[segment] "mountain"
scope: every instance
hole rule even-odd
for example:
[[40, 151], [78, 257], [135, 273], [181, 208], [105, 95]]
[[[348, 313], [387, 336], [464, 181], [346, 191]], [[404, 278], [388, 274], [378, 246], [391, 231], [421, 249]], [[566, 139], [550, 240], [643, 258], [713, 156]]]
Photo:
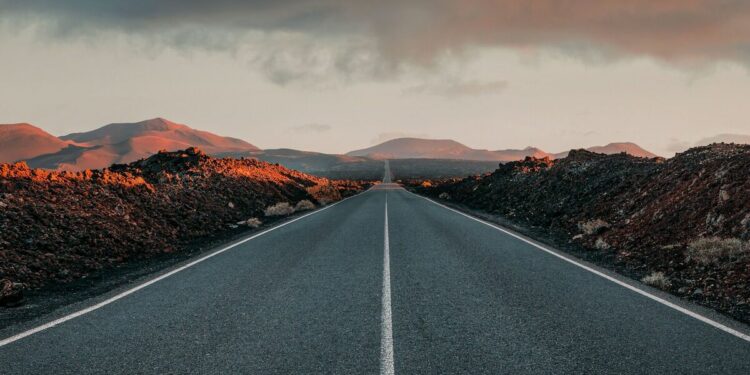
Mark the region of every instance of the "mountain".
[[[383, 159], [409, 159], [408, 165], [419, 167], [414, 176], [430, 175], [441, 176], [486, 171], [490, 162], [505, 162], [521, 160], [528, 156], [559, 158], [565, 157], [568, 152], [553, 155], [534, 147], [520, 149], [492, 150], [474, 149], [453, 140], [446, 139], [440, 140], [412, 138], [398, 138], [365, 149], [352, 151], [344, 155], [330, 154], [289, 149], [273, 149], [264, 151], [240, 139], [225, 137], [199, 130], [161, 118], [157, 118], [134, 123], [113, 123], [89, 132], [74, 133], [57, 138], [29, 124], [0, 125], [0, 162], [26, 161], [33, 168], [77, 170], [105, 168], [113, 164], [121, 164], [148, 157], [162, 150], [170, 151], [197, 146], [211, 156], [251, 157], [322, 176], [338, 178], [356, 178], [369, 179], [380, 172]], [[588, 148], [594, 152], [612, 154], [623, 152], [636, 156], [651, 157], [656, 156], [632, 143], [612, 143], [605, 146]], [[418, 161], [426, 159], [439, 160], [457, 160], [465, 162], [480, 162], [480, 164], [452, 164], [441, 170], [432, 164]]]
[[0, 125], [0, 162], [13, 162], [30, 158], [41, 154], [52, 153], [56, 152], [68, 146], [69, 142], [60, 139], [50, 134], [39, 128], [27, 123], [19, 123], [17, 124], [8, 124]]
[[364, 149], [352, 151], [346, 154], [350, 156], [362, 156], [377, 159], [451, 159], [485, 161], [505, 161], [520, 160], [527, 156], [534, 156], [541, 157], [550, 155], [540, 150], [531, 147], [521, 150], [505, 150], [491, 151], [471, 148], [453, 140], [446, 139], [440, 140], [412, 138], [398, 138]]
[[[615, 143], [610, 143], [604, 146], [594, 146], [585, 149], [589, 151], [602, 154], [610, 155], [614, 154], [625, 153], [632, 156], [650, 158], [657, 157], [657, 155], [646, 150], [634, 143], [630, 142], [617, 142]], [[570, 151], [566, 151], [556, 154], [552, 156], [557, 159], [566, 157]]]
[[553, 155], [542, 150], [538, 148], [532, 147], [527, 147], [523, 149], [516, 149], [498, 150], [493, 152], [499, 155], [500, 161], [512, 161], [523, 160], [525, 157], [529, 156], [537, 158], [543, 158], [548, 156], [553, 158]]
[[134, 123], [113, 123], [92, 131], [80, 133], [73, 133], [59, 138], [89, 145], [103, 145], [120, 144], [127, 141], [132, 142], [135, 152], [146, 149], [157, 147], [173, 148], [179, 144], [196, 146], [208, 153], [238, 151], [259, 150], [258, 148], [240, 139], [219, 136], [209, 132], [193, 129], [185, 125], [172, 122], [162, 118], [157, 118]]
[[368, 148], [352, 151], [346, 154], [350, 156], [363, 156], [375, 159], [394, 159], [417, 158], [444, 159], [466, 159], [472, 157], [474, 150], [462, 144], [452, 140], [439, 140], [412, 138], [396, 138]]
[[39, 153], [26, 161], [30, 166], [38, 168], [75, 170], [104, 168], [114, 164], [126, 163], [151, 156], [161, 150], [171, 151], [191, 147], [197, 147], [212, 155], [229, 152], [259, 151], [259, 149], [251, 144], [235, 138], [225, 137], [199, 130], [161, 118], [156, 118], [135, 123], [113, 123], [89, 132], [75, 133], [60, 137], [61, 142], [67, 141], [71, 145], [50, 153]]

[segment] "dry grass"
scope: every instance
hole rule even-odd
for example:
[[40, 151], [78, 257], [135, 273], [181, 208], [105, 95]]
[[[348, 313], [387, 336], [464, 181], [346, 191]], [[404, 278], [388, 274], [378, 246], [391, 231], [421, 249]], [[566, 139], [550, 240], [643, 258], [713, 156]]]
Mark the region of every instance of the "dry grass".
[[311, 201], [307, 200], [302, 200], [298, 202], [294, 208], [295, 211], [304, 211], [311, 210], [315, 209], [316, 206]]
[[642, 282], [646, 284], [663, 290], [667, 290], [671, 286], [671, 282], [663, 272], [654, 272], [649, 275], [641, 279]]
[[252, 228], [258, 228], [261, 224], [262, 226], [262, 221], [257, 218], [254, 217], [249, 219], [244, 222], [245, 225]]
[[580, 231], [587, 235], [591, 235], [599, 233], [603, 230], [609, 228], [610, 224], [603, 220], [599, 219], [590, 220], [585, 222], [579, 222], [578, 225]]
[[722, 259], [731, 260], [741, 259], [747, 257], [750, 252], [750, 246], [746, 243], [736, 238], [705, 237], [696, 240], [689, 244], [686, 253], [687, 258], [703, 265], [716, 264]]
[[288, 203], [286, 202], [283, 202], [267, 207], [264, 212], [265, 216], [287, 216], [291, 214], [295, 211], [293, 207]]

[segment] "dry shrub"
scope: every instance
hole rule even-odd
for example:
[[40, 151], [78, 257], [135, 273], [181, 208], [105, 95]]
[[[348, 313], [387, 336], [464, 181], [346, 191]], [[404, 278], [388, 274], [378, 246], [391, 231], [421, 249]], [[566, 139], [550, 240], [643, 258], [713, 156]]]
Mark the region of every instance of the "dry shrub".
[[311, 201], [307, 200], [300, 200], [296, 205], [294, 209], [296, 211], [304, 211], [311, 210], [315, 209], [316, 206]]
[[606, 241], [601, 238], [598, 238], [595, 243], [594, 246], [596, 249], [601, 250], [607, 250], [611, 248], [611, 247]]
[[267, 207], [264, 212], [265, 216], [287, 216], [294, 213], [294, 208], [287, 202], [281, 202], [274, 205]]
[[671, 285], [670, 281], [663, 272], [654, 272], [649, 275], [641, 279], [642, 282], [648, 285], [664, 290], [668, 289]]
[[696, 240], [689, 244], [686, 254], [687, 258], [695, 261], [700, 264], [705, 265], [718, 263], [722, 259], [730, 259], [732, 260], [744, 258], [748, 255], [748, 244], [736, 238], [705, 237]]
[[262, 221], [257, 218], [253, 217], [245, 221], [244, 224], [252, 228], [258, 228], [261, 224], [262, 226]]
[[599, 233], [603, 230], [609, 228], [610, 224], [603, 220], [599, 219], [591, 220], [584, 222], [579, 222], [578, 227], [583, 233], [587, 235], [591, 235]]

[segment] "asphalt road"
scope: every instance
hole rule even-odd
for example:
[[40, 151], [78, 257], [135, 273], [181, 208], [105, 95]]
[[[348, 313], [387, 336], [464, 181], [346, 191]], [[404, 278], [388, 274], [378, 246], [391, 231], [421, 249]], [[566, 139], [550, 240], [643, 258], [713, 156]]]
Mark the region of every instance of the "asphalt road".
[[[25, 327], [11, 327], [0, 334], [0, 374], [239, 373], [396, 373], [409, 374], [500, 373], [523, 374], [602, 373], [750, 374], [750, 342], [542, 250], [529, 243], [386, 183], [369, 191], [275, 229], [173, 273], [135, 291], [124, 290], [69, 308]], [[24, 337], [13, 336], [57, 318], [69, 319]]]

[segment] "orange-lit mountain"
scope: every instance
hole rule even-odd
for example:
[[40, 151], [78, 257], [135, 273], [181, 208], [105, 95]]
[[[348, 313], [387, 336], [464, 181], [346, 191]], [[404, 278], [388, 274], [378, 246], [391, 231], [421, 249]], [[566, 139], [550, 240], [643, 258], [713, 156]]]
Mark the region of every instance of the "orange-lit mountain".
[[156, 118], [135, 123], [114, 123], [89, 132], [75, 133], [61, 137], [59, 142], [68, 142], [67, 147], [50, 153], [41, 152], [26, 160], [30, 166], [38, 168], [75, 170], [104, 168], [116, 163], [126, 163], [153, 155], [160, 150], [170, 151], [197, 146], [209, 154], [260, 150], [253, 145], [239, 139], [219, 136], [215, 134], [190, 128], [186, 125], [178, 124], [162, 118]]
[[[32, 168], [78, 170], [104, 168], [116, 163], [121, 164], [147, 157], [161, 150], [171, 151], [191, 147], [199, 147], [212, 156], [253, 157], [313, 173], [321, 173], [328, 176], [327, 172], [369, 169], [383, 159], [409, 159], [418, 164], [417, 159], [458, 160], [473, 162], [504, 162], [521, 160], [528, 156], [559, 158], [565, 157], [568, 153], [551, 154], [537, 148], [529, 147], [522, 149], [490, 150], [474, 149], [453, 140], [439, 140], [412, 138], [394, 139], [369, 148], [353, 151], [345, 155], [333, 155], [287, 149], [269, 150], [263, 151], [245, 141], [198, 130], [160, 118], [133, 123], [113, 123], [92, 131], [71, 134], [58, 138], [28, 124], [0, 125], [0, 162], [12, 162], [25, 159]], [[592, 147], [586, 150], [607, 154], [625, 152], [633, 156], [650, 157], [656, 156], [632, 143], [612, 143], [606, 146]]]
[[21, 123], [17, 124], [12, 124], [0, 125], [0, 162], [12, 162], [27, 159], [42, 154], [57, 152], [68, 146], [69, 142], [60, 139], [48, 133], [41, 129], [27, 123]]
[[526, 155], [540, 157], [550, 155], [536, 148], [528, 147], [522, 150], [500, 150], [496, 151], [473, 149], [453, 140], [441, 140], [410, 138], [398, 138], [364, 149], [348, 152], [348, 156], [363, 156], [375, 159], [449, 159], [495, 161], [510, 161], [523, 159]]
[[[609, 155], [623, 153], [633, 156], [651, 158], [658, 156], [631, 142], [620, 142], [618, 143], [610, 143], [604, 146], [597, 146], [586, 148], [587, 151]], [[554, 155], [554, 158], [565, 158], [568, 154], [568, 150]]]

